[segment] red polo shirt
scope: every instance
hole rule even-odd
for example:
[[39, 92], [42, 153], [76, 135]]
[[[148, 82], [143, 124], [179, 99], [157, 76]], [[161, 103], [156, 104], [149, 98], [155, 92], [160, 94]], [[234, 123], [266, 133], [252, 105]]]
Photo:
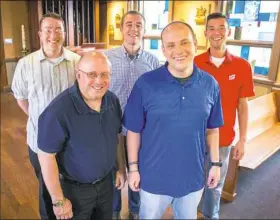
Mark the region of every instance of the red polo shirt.
[[216, 79], [220, 86], [221, 98], [224, 120], [224, 125], [220, 129], [220, 147], [224, 147], [229, 146], [232, 142], [235, 136], [234, 126], [236, 117], [236, 111], [238, 106], [238, 102], [239, 98], [242, 98], [254, 96], [254, 89], [252, 73], [250, 64], [242, 58], [230, 54], [227, 50], [224, 62], [217, 68], [210, 60], [210, 54], [209, 49], [208, 51], [195, 57], [195, 64], [201, 69], [211, 74]]

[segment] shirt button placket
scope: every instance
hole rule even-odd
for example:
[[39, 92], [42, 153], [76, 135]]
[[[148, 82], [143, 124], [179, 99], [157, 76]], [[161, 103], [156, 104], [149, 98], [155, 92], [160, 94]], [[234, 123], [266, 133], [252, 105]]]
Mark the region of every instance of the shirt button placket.
[[132, 60], [130, 63], [130, 71], [131, 77], [133, 75], [134, 69], [134, 65]]

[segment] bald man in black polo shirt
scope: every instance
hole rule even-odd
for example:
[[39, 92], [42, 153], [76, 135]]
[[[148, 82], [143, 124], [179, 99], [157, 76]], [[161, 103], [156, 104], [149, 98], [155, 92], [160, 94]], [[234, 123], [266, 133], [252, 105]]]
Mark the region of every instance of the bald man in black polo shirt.
[[117, 173], [116, 186], [121, 189], [124, 185], [125, 179], [125, 170], [123, 152], [123, 142], [120, 134], [121, 130], [121, 122], [122, 112], [118, 98], [108, 90], [111, 72], [111, 64], [104, 54], [96, 52], [91, 52], [83, 56], [80, 61], [76, 70], [76, 74], [77, 80], [73, 86], [66, 90], [56, 97], [39, 117], [38, 132], [38, 142], [39, 150], [38, 155], [44, 180], [52, 199], [54, 213], [58, 219], [68, 219], [73, 217], [77, 219], [112, 219], [113, 194], [113, 179], [112, 170], [115, 164], [116, 157], [119, 169]]

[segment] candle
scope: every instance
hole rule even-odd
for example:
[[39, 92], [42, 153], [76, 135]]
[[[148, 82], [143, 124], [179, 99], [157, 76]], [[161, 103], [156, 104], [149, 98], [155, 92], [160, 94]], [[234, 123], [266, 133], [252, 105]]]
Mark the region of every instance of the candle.
[[26, 49], [26, 45], [25, 32], [24, 25], [21, 25], [21, 29], [22, 39], [22, 49], [25, 50]]

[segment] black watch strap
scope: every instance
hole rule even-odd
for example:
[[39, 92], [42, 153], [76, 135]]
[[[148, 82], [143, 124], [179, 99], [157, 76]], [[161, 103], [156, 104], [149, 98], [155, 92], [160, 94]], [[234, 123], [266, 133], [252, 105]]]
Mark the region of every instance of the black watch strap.
[[215, 166], [222, 167], [222, 162], [211, 162], [211, 166]]

